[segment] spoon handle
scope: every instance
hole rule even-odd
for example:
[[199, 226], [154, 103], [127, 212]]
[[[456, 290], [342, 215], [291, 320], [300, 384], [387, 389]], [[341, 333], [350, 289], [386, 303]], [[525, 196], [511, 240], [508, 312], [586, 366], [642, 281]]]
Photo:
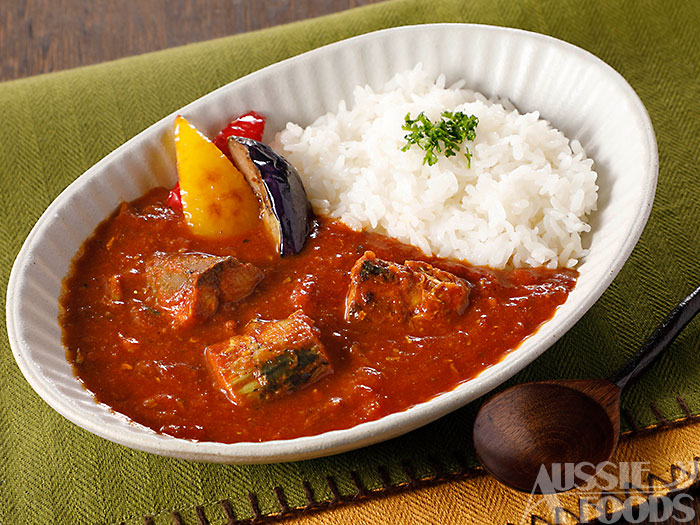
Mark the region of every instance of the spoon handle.
[[623, 367], [608, 380], [622, 389], [646, 369], [651, 364], [653, 360], [665, 350], [675, 338], [700, 310], [700, 287], [698, 287], [674, 308], [656, 329], [642, 346], [627, 362]]

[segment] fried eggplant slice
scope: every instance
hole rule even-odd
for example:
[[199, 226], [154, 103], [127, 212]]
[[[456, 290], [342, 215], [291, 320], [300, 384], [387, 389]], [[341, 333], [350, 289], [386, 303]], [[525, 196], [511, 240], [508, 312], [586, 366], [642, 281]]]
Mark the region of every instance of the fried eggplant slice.
[[309, 202], [299, 173], [287, 160], [265, 144], [246, 137], [231, 136], [228, 140], [228, 146], [233, 163], [244, 176], [261, 204], [260, 217], [273, 238], [281, 256], [294, 255], [302, 250], [311, 231], [313, 212]]
[[289, 317], [279, 321], [252, 321], [246, 327], [244, 333], [206, 348], [205, 354], [218, 385], [236, 405], [254, 404], [290, 393], [313, 383], [332, 372], [332, 366], [311, 319], [298, 310]]
[[248, 296], [263, 278], [263, 274], [255, 265], [243, 263], [232, 257], [218, 256], [197, 252], [186, 252], [171, 254], [158, 253], [147, 262], [146, 267], [147, 283], [156, 307], [170, 316], [172, 327], [187, 327], [206, 320], [215, 314], [220, 304], [237, 302]]
[[368, 251], [355, 263], [351, 271], [351, 281], [346, 298], [345, 319], [350, 322], [364, 321], [377, 323], [388, 322], [408, 322], [415, 325], [428, 321], [438, 321], [452, 315], [461, 315], [467, 307], [470, 288], [466, 281], [449, 272], [438, 269], [427, 263], [419, 261], [406, 261], [404, 265], [376, 258], [374, 252]]

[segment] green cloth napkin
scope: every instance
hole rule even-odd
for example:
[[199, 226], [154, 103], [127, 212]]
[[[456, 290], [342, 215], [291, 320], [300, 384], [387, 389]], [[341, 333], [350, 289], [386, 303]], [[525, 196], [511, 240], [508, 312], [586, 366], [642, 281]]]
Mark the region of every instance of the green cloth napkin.
[[[697, 161], [700, 143], [700, 2], [537, 0], [442, 0], [436, 1], [396, 0], [313, 20], [74, 70], [5, 83], [0, 86], [0, 260], [4, 290], [13, 260], [35, 221], [62, 189], [103, 156], [168, 113], [226, 83], [269, 64], [328, 43], [373, 30], [400, 25], [437, 22], [467, 22], [516, 27], [557, 37], [591, 51], [619, 71], [631, 84], [648, 108], [658, 137], [660, 169], [656, 201], [647, 227], [628, 263], [603, 297], [564, 338], [511, 382], [555, 378], [604, 377], [621, 365], [676, 302], [700, 283], [700, 182]], [[281, 504], [294, 508], [347, 496], [389, 485], [411, 486], [410, 477], [432, 479], [476, 465], [469, 436], [478, 401], [434, 423], [390, 442], [327, 458], [286, 464], [234, 466], [189, 462], [134, 451], [91, 435], [54, 412], [33, 392], [16, 366], [5, 333], [0, 338], [0, 523], [143, 523], [147, 514], [156, 523], [200, 523], [203, 515], [212, 525], [226, 523], [230, 512], [237, 519], [279, 513]], [[626, 428], [647, 426], [700, 414], [700, 321], [691, 324], [658, 363], [627, 392], [623, 400]]]

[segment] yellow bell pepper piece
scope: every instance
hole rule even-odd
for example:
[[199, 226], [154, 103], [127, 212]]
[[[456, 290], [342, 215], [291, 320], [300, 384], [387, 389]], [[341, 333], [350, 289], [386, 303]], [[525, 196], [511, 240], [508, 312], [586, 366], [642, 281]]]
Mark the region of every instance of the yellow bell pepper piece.
[[212, 142], [203, 135], [182, 116], [175, 118], [175, 143], [177, 166], [184, 217], [192, 232], [199, 236], [209, 238], [219, 238], [243, 234], [256, 226], [259, 221], [259, 201], [243, 176]]

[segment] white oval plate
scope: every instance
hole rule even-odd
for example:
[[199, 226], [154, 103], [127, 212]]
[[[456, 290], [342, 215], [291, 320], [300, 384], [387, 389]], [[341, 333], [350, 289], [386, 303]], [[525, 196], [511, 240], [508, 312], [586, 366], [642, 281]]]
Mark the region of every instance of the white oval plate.
[[445, 73], [448, 84], [463, 78], [467, 86], [485, 94], [508, 97], [522, 112], [535, 110], [571, 138], [578, 138], [594, 161], [599, 175], [599, 209], [593, 216], [589, 255], [581, 262], [579, 283], [551, 320], [502, 361], [455, 389], [407, 410], [347, 429], [289, 440], [230, 444], [188, 441], [158, 434], [97, 403], [75, 378], [66, 360], [57, 318], [61, 283], [77, 250], [94, 229], [121, 201], [135, 199], [156, 185], [172, 186], [176, 179], [172, 127], [174, 113], [145, 130], [84, 173], [51, 204], [30, 233], [12, 268], [7, 297], [7, 322], [10, 341], [18, 365], [36, 392], [59, 413], [92, 433], [127, 446], [157, 454], [213, 462], [256, 463], [297, 460], [342, 452], [391, 438], [432, 421], [492, 390], [531, 362], [567, 331], [597, 300], [621, 268], [641, 234], [653, 202], [658, 166], [655, 136], [647, 111], [631, 87], [617, 72], [592, 54], [562, 41], [534, 33], [498, 27], [460, 24], [438, 24], [387, 29], [345, 40], [269, 66], [221, 88], [177, 111], [211, 137], [232, 117], [253, 109], [268, 116], [267, 141], [290, 120], [305, 125], [327, 111], [335, 111], [340, 99], [349, 99], [354, 86], [368, 84], [377, 89], [397, 72], [409, 69], [420, 61], [431, 74]]

